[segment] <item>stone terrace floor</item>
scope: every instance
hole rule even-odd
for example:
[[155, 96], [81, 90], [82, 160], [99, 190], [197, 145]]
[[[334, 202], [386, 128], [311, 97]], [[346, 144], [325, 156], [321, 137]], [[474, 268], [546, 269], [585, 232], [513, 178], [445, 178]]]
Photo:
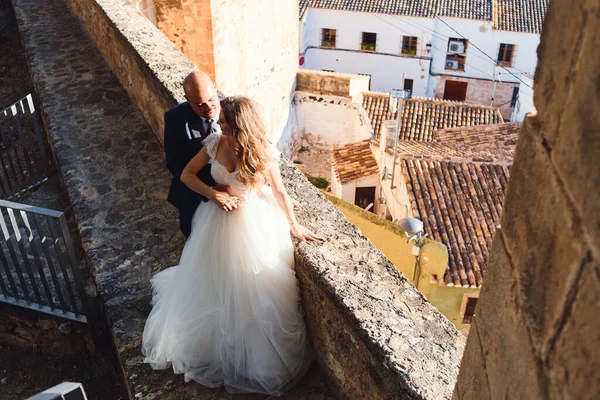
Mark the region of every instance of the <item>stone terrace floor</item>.
[[[99, 291], [105, 303], [115, 342], [132, 397], [139, 399], [262, 399], [266, 396], [248, 395], [232, 396], [222, 389], [208, 390], [195, 383], [184, 384], [182, 376], [175, 376], [170, 370], [155, 372], [142, 362], [140, 351], [141, 334], [150, 306], [150, 277], [163, 268], [177, 263], [184, 242], [178, 228], [176, 211], [165, 200], [170, 177], [165, 167], [161, 143], [145, 122], [64, 0], [12, 0], [41, 105], [47, 116], [48, 127], [81, 233], [82, 243], [93, 266]], [[303, 382], [281, 399], [328, 399], [320, 374], [315, 367]]]

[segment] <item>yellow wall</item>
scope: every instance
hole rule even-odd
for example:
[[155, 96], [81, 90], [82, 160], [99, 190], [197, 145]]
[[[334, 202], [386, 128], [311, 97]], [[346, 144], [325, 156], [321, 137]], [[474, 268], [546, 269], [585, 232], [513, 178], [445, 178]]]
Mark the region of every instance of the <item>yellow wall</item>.
[[[415, 266], [415, 257], [411, 252], [414, 243], [408, 244], [405, 234], [398, 226], [367, 211], [328, 194], [324, 193], [327, 198], [355, 225], [359, 228], [364, 235], [414, 284], [413, 278]], [[418, 287], [428, 300], [460, 330], [467, 334], [470, 325], [463, 325], [460, 312], [464, 294], [478, 293], [480, 289], [441, 286], [436, 283], [429, 283], [434, 272], [441, 279], [447, 263], [447, 251], [444, 245], [425, 239], [421, 251], [421, 259], [422, 269]]]

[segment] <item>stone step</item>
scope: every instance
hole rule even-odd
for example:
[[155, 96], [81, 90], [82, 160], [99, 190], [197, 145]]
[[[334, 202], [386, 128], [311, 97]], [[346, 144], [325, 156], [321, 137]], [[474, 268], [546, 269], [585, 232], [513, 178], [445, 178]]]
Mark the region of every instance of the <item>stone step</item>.
[[[141, 116], [64, 0], [12, 0], [39, 100], [46, 115], [46, 122], [72, 205], [86, 255], [92, 268], [111, 328], [124, 376], [133, 399], [262, 399], [266, 396], [248, 395], [232, 396], [223, 389], [207, 389], [195, 383], [184, 384], [182, 376], [175, 376], [171, 370], [156, 372], [144, 363], [140, 350], [141, 335], [150, 306], [151, 289], [148, 281], [153, 274], [168, 266], [176, 264], [184, 242], [179, 231], [176, 210], [165, 202], [170, 177], [165, 167], [161, 143]], [[280, 398], [285, 399], [328, 399], [321, 376], [315, 367], [297, 387]]]

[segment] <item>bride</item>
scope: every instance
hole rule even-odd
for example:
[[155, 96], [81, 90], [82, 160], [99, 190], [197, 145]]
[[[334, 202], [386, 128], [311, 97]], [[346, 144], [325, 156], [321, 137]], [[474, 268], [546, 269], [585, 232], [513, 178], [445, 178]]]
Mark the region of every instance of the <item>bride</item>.
[[[208, 387], [225, 386], [230, 393], [251, 392], [280, 395], [302, 378], [314, 358], [308, 344], [294, 268], [294, 254], [289, 232], [299, 239], [316, 240], [316, 235], [297, 223], [290, 198], [285, 191], [279, 169], [277, 150], [268, 144], [255, 102], [246, 97], [230, 97], [222, 100], [219, 121], [222, 133], [213, 133], [205, 139], [204, 146], [183, 171], [180, 179], [193, 190], [212, 200], [198, 207], [193, 218], [191, 235], [186, 243], [178, 266], [169, 268], [153, 276], [153, 308], [146, 323], [143, 335], [142, 350], [146, 360], [154, 369], [164, 369], [171, 365], [175, 373], [183, 373], [186, 381], [192, 379]], [[229, 186], [228, 193], [217, 191], [203, 183], [195, 174], [208, 163], [212, 163], [211, 172], [217, 184]]]

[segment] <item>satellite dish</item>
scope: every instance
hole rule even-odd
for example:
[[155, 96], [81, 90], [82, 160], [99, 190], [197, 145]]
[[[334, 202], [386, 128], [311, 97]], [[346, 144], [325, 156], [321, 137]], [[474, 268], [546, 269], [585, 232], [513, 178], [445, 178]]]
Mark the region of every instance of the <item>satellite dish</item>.
[[416, 218], [410, 217], [401, 219], [398, 223], [398, 226], [410, 236], [423, 231], [423, 222]]

